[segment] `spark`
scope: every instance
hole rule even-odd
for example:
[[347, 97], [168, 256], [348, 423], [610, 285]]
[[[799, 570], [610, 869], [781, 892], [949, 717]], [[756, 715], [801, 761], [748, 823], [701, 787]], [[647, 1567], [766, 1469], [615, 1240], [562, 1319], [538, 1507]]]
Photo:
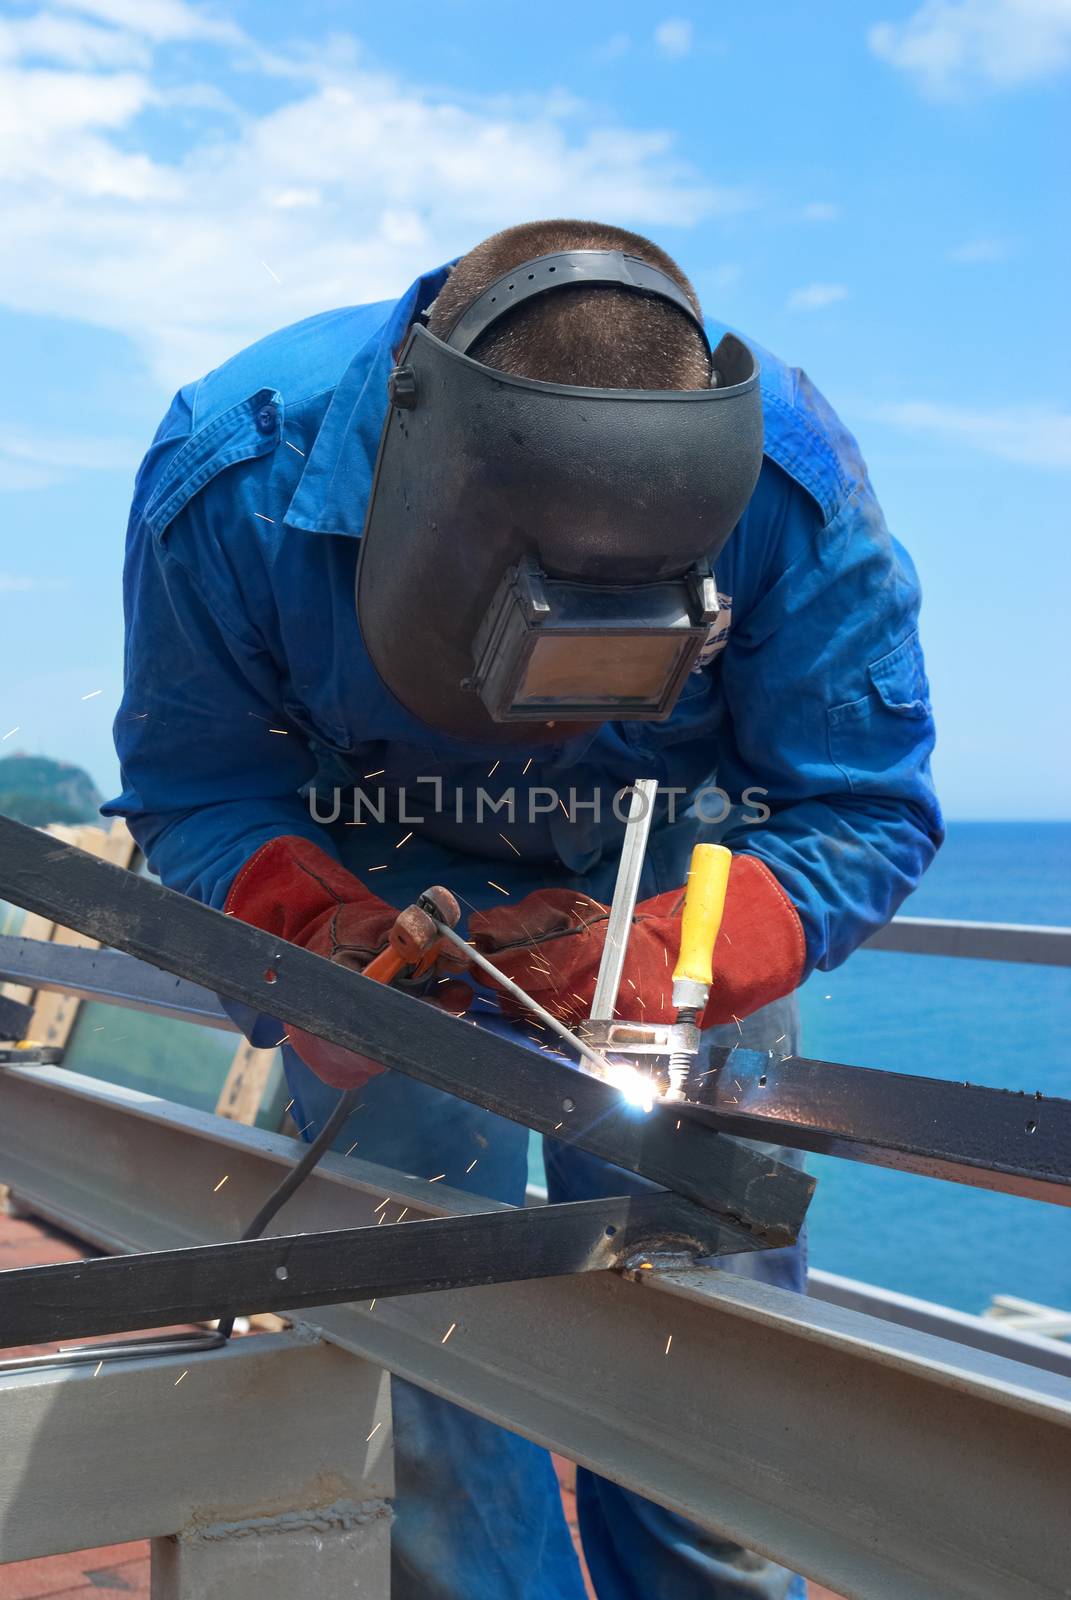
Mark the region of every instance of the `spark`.
[[228, 1179], [229, 1174], [225, 1174], [214, 1188], [213, 1193], [219, 1192]]
[[267, 262], [260, 258], [260, 263], [266, 271], [278, 284], [282, 285], [282, 280], [268, 264]]
[[355, 1140], [346, 1152], [344, 1152], [344, 1156], [349, 1156], [352, 1152], [357, 1146], [358, 1141]]
[[441, 1343], [445, 1344], [457, 1327], [457, 1323], [453, 1322], [450, 1326], [442, 1338]]
[[287, 439], [284, 443], [290, 448], [304, 458], [305, 453]]
[[20, 730], [21, 725], [16, 725], [2, 736], [2, 742], [10, 738]]
[[378, 1297], [373, 1297], [370, 1303], [368, 1308], [370, 1312], [374, 1309]]
[[627, 1102], [649, 1113], [653, 1105], [652, 1085], [649, 1079], [637, 1069], [621, 1063], [607, 1062], [606, 1079], [617, 1088]]
[[[559, 1129], [563, 1126], [563, 1122], [558, 1122], [560, 1123], [556, 1124], [553, 1131], [557, 1131]], [[544, 1046], [540, 1046], [541, 1049], [548, 1049], [549, 1047]]]
[[499, 836], [519, 857], [522, 853], [505, 834], [501, 833], [500, 832]]
[[568, 811], [559, 795], [558, 799], [558, 803], [562, 810], [567, 820], [570, 820]]
[[387, 869], [387, 864], [380, 864], [382, 865], [372, 866], [367, 869], [370, 872], [378, 871]]
[[734, 1014], [732, 1014], [732, 1019], [736, 1025], [742, 1038], [742, 1026], [739, 1018]]
[[479, 1158], [475, 1158], [466, 1169], [466, 1174], [471, 1173], [471, 1172], [477, 1163], [478, 1159]]
[[377, 1226], [382, 1225], [383, 1221], [384, 1223], [386, 1213], [382, 1212], [378, 1218], [377, 1222]]
[[369, 779], [373, 777], [382, 775], [385, 773], [385, 769], [377, 769], [379, 770], [363, 775], [365, 780]]
[[99, 1375], [104, 1363], [102, 1358], [98, 1363], [96, 1369], [94, 1370], [93, 1377], [97, 1377]]
[[526, 774], [531, 766], [534, 758], [530, 756], [522, 770], [522, 777]]
[[668, 1356], [673, 1340], [673, 1335], [670, 1333], [666, 1344], [664, 1354]]
[[488, 884], [504, 895], [508, 897], [511, 892], [491, 880], [487, 880]]
[[386, 1196], [374, 1209], [375, 1212], [379, 1212], [390, 1203], [390, 1197]]
[[313, 1126], [313, 1121], [316, 1119], [311, 1119], [305, 1126], [298, 1130], [299, 1135], [303, 1135], [307, 1130]]
[[434, 1177], [430, 1177], [426, 1181], [430, 1183], [433, 1182], [439, 1181], [446, 1176], [445, 1172], [439, 1174]]
[[178, 1386], [188, 1374], [188, 1369], [185, 1369], [175, 1381], [175, 1384], [172, 1386]]
[[366, 1435], [366, 1442], [369, 1442], [382, 1425], [381, 1421], [375, 1424], [367, 1437]]
[[409, 1207], [404, 1207], [402, 1211], [396, 1219], [396, 1222], [401, 1222], [404, 1218], [404, 1217], [408, 1212]]
[[275, 1044], [272, 1048], [278, 1048], [280, 1047], [289, 1041], [290, 1037], [289, 1033], [285, 1033]]
[[412, 830], [400, 840], [398, 842], [395, 846], [396, 850], [401, 848], [408, 840], [412, 838], [413, 834]]
[[253, 512], [254, 516], [269, 523], [275, 524], [273, 519], [265, 514], [257, 512]]
[[291, 1100], [284, 1109], [284, 1115], [289, 1112], [295, 1103], [294, 1099]]
[[775, 1046], [780, 1043], [784, 1041], [787, 1035], [783, 1033], [778, 1039], [773, 1042]]
[[275, 728], [273, 727], [268, 730], [270, 734], [288, 736], [289, 729]]
[[348, 821], [343, 825], [348, 826], [363, 826], [367, 824], [362, 820], [354, 820], [352, 821]]
[[676, 1123], [676, 1131], [679, 1131], [681, 1127], [681, 1122], [679, 1119]]
[[500, 759], [497, 759], [487, 774], [488, 778], [492, 776], [498, 768], [500, 764]]
[[102, 693], [102, 689], [97, 689], [79, 697], [84, 701], [94, 698]]

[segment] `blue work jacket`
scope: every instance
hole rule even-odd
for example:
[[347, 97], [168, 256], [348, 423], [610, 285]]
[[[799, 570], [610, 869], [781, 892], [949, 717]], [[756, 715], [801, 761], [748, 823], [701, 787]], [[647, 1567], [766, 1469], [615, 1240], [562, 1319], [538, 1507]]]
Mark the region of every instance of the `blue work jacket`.
[[[934, 727], [917, 627], [919, 588], [910, 559], [888, 532], [855, 442], [808, 378], [760, 349], [766, 449], [757, 489], [715, 567], [724, 612], [671, 717], [664, 723], [613, 722], [565, 744], [505, 750], [444, 737], [399, 706], [378, 677], [363, 646], [354, 609], [354, 569], [396, 351], [414, 317], [436, 297], [446, 268], [420, 278], [399, 301], [330, 311], [269, 336], [177, 394], [138, 472], [127, 538], [125, 694], [114, 726], [124, 788], [104, 811], [123, 815], [162, 881], [219, 908], [238, 868], [268, 838], [298, 833], [334, 853], [388, 901], [402, 907], [430, 882], [445, 882], [470, 906], [485, 907], [544, 885], [570, 886], [609, 900], [623, 826], [611, 797], [637, 777], [656, 777], [665, 788], [649, 847], [641, 894], [681, 885], [694, 838], [715, 837], [766, 862], [798, 908], [807, 940], [807, 968], [835, 966], [892, 915], [933, 857], [943, 830], [928, 767]], [[442, 573], [444, 604], [449, 604], [452, 573]]]

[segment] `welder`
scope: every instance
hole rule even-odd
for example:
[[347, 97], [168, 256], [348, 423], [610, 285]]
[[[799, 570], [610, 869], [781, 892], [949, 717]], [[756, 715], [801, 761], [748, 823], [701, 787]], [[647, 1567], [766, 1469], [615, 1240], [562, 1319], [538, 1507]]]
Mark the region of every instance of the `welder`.
[[[326, 312], [267, 338], [178, 392], [137, 476], [126, 551], [126, 689], [115, 727], [125, 789], [106, 809], [124, 815], [163, 882], [333, 959], [361, 968], [383, 949], [396, 915], [430, 883], [449, 886], [467, 914], [467, 937], [551, 1011], [572, 1023], [589, 1014], [626, 813], [619, 796], [638, 777], [661, 786], [619, 996], [621, 1018], [664, 1015], [689, 853], [697, 839], [720, 840], [734, 852], [709, 1001], [700, 1019], [707, 1039], [790, 1054], [799, 1047], [795, 990], [812, 969], [835, 967], [893, 914], [932, 859], [943, 830], [928, 768], [934, 727], [917, 627], [919, 592], [911, 561], [888, 532], [855, 442], [807, 377], [702, 313], [678, 265], [648, 239], [602, 224], [556, 220], [514, 226], [419, 279], [396, 301]], [[547, 1453], [417, 1388], [395, 1379], [394, 1600], [581, 1600], [583, 1586]], [[298, 1125], [312, 1138], [342, 1086], [367, 1085], [340, 1145], [360, 1157], [519, 1205], [528, 1179], [527, 1130], [302, 1034], [283, 1050]], [[582, 1469], [576, 1491], [584, 1551], [600, 1600], [727, 1600], [802, 1594], [799, 1578]], [[582, 1199], [643, 1184], [550, 1140], [544, 1154], [551, 1200]], [[419, 993], [483, 1026], [518, 1031], [490, 987], [431, 972]], [[733, 1258], [729, 1268], [802, 1290], [803, 1246]], [[275, 1044], [282, 1019], [240, 1018], [255, 1044]]]

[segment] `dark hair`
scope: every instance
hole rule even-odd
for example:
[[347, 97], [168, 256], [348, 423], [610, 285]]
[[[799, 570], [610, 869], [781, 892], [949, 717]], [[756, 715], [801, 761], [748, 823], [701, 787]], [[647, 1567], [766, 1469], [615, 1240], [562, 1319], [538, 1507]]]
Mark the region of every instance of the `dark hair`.
[[[683, 313], [671, 304], [622, 287], [573, 287], [516, 308], [479, 339], [468, 353], [484, 364], [520, 376], [573, 385], [614, 388], [701, 389], [709, 384], [709, 359], [701, 337]], [[566, 249], [618, 249], [662, 269], [686, 292], [698, 314], [700, 309], [693, 287], [673, 259], [644, 236], [596, 222], [557, 219], [516, 225], [484, 240], [458, 261], [431, 309], [428, 326], [433, 333], [442, 337], [458, 316], [496, 277], [537, 256]]]

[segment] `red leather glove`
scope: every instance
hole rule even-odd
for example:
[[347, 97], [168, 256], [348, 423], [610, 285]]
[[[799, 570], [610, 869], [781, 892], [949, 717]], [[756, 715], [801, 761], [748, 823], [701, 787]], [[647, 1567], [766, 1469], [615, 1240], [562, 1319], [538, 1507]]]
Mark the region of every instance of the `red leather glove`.
[[[225, 911], [274, 935], [359, 972], [384, 947], [398, 913], [311, 841], [295, 836], [282, 836], [265, 843], [238, 871], [226, 899]], [[345, 1089], [359, 1087], [385, 1069], [379, 1063], [288, 1025], [289, 1041], [318, 1077], [332, 1086]]]
[[[470, 917], [469, 928], [476, 945], [504, 973], [561, 1020], [574, 1023], [590, 1015], [609, 913], [607, 908], [570, 890], [538, 890], [513, 906], [504, 905]], [[739, 1019], [792, 991], [802, 979], [805, 961], [805, 938], [797, 911], [770, 870], [757, 857], [735, 856], [730, 869], [723, 920], [714, 953], [714, 975], [708, 1003], [699, 1023], [702, 1028]], [[672, 1022], [672, 972], [678, 953], [684, 891], [675, 889], [639, 903], [634, 914], [616, 1010], [622, 1021]]]

